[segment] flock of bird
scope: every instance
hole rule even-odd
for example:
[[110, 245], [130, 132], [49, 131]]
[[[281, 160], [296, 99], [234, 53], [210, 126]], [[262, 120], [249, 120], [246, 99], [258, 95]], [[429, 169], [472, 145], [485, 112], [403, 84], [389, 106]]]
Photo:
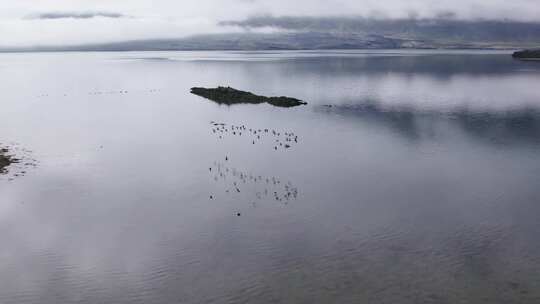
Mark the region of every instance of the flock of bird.
[[227, 136], [236, 136], [245, 138], [254, 145], [262, 141], [270, 141], [271, 145], [274, 150], [283, 149], [288, 149], [299, 142], [298, 136], [293, 132], [282, 132], [271, 129], [267, 129], [249, 128], [244, 125], [229, 125], [222, 123], [211, 121], [211, 133], [221, 140]]
[[[239, 195], [243, 192], [242, 197], [246, 197], [246, 192], [248, 193], [247, 197], [251, 200], [251, 204], [255, 207], [259, 201], [268, 200], [280, 202], [287, 204], [292, 200], [296, 200], [298, 196], [298, 188], [294, 186], [290, 181], [285, 182], [273, 176], [272, 177], [262, 176], [239, 170], [231, 166], [227, 165], [230, 161], [229, 156], [224, 156], [224, 162], [219, 161], [215, 161], [208, 171], [215, 182], [222, 183], [221, 189], [224, 195]], [[245, 125], [240, 125], [228, 124], [211, 121], [211, 134], [215, 136], [219, 141], [229, 136], [244, 138], [252, 145], [269, 142], [274, 150], [291, 148], [299, 142], [298, 136], [293, 132], [286, 132], [270, 129], [251, 128]], [[209, 200], [221, 199], [214, 194], [209, 194]], [[237, 216], [242, 215], [238, 211]]]
[[[90, 95], [114, 95], [127, 94], [131, 92], [127, 90], [118, 90], [120, 91], [114, 90], [110, 90], [112, 91], [96, 91], [88, 92], [85, 94]], [[136, 91], [139, 93], [156, 93], [162, 90], [160, 89], [151, 89], [147, 90], [141, 91]], [[40, 98], [47, 97], [51, 96], [51, 95], [47, 93], [43, 93], [36, 96]], [[69, 95], [65, 93], [60, 95], [65, 97]]]
[[17, 143], [11, 143], [8, 145], [4, 145], [0, 144], [0, 152], [4, 155], [10, 156], [12, 163], [1, 171], [0, 170], [0, 175], [6, 176], [7, 180], [10, 181], [14, 180], [15, 178], [23, 176], [27, 174], [28, 169], [32, 168], [37, 167], [38, 161], [32, 157], [32, 151], [22, 147]]

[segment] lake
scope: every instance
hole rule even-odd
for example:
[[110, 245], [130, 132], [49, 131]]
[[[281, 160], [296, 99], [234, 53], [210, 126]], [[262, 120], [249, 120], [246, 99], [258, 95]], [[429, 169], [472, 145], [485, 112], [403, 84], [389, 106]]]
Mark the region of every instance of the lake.
[[[0, 176], [0, 304], [23, 303], [505, 303], [540, 303], [540, 63], [513, 60], [507, 51], [380, 51], [19, 53], [0, 54], [0, 145], [20, 160]], [[219, 105], [189, 92], [193, 86], [212, 87], [223, 85], [268, 96], [291, 96], [307, 101], [308, 105], [282, 109], [266, 104]]]

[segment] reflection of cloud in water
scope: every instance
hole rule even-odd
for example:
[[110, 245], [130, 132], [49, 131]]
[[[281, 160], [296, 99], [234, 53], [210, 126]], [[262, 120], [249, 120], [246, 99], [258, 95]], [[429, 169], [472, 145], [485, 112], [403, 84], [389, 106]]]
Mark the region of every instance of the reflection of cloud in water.
[[409, 107], [384, 107], [375, 102], [368, 102], [363, 104], [353, 105], [329, 105], [314, 108], [318, 112], [335, 114], [345, 117], [358, 118], [368, 122], [387, 127], [408, 140], [421, 140], [427, 138], [433, 138], [442, 136], [442, 130], [446, 131], [455, 128], [476, 139], [481, 139], [487, 143], [497, 145], [511, 144], [530, 145], [540, 145], [540, 112], [528, 109], [502, 112], [476, 112], [465, 109], [461, 109], [450, 112], [424, 111], [419, 111]]
[[[258, 53], [247, 61], [245, 54], [240, 58], [231, 58], [232, 53], [228, 53], [225, 57], [209, 57], [196, 63], [216, 66], [226, 69], [240, 69], [259, 74], [258, 69], [275, 72], [282, 74], [290, 74], [306, 76], [320, 74], [324, 70], [324, 75], [332, 78], [347, 75], [369, 74], [373, 76], [386, 75], [390, 73], [395, 73], [404, 75], [421, 74], [440, 79], [449, 79], [457, 75], [479, 76], [513, 74], [518, 71], [527, 70], [538, 71], [540, 67], [536, 62], [519, 62], [513, 59], [509, 53], [491, 52], [455, 52], [396, 50], [389, 52], [383, 52], [379, 51], [327, 52], [317, 52], [306, 56], [306, 52], [286, 54], [280, 53], [270, 54]], [[275, 73], [265, 73], [270, 76]]]
[[[490, 54], [486, 53], [452, 54], [429, 52], [418, 54], [411, 52], [398, 53], [394, 56], [372, 54], [368, 56], [361, 55], [349, 57], [338, 56], [321, 58], [296, 58], [275, 62], [209, 62], [205, 68], [221, 71], [229, 75], [243, 75], [246, 79], [246, 87], [257, 87], [259, 91], [267, 95], [276, 95], [283, 94], [307, 100], [313, 105], [326, 103], [330, 100], [340, 104], [367, 99], [376, 99], [387, 106], [407, 106], [420, 107], [435, 110], [452, 110], [465, 106], [475, 110], [503, 110], [518, 109], [524, 106], [539, 107], [540, 91], [532, 89], [540, 82], [540, 65], [535, 62], [520, 62], [512, 59], [509, 54]], [[288, 79], [284, 87], [283, 79]]]
[[386, 75], [390, 73], [395, 73], [405, 75], [428, 75], [439, 80], [449, 79], [457, 75], [483, 76], [494, 75], [511, 75], [524, 69], [539, 70], [540, 66], [532, 62], [517, 62], [507, 54], [469, 53], [464, 55], [456, 53], [416, 53], [406, 52], [392, 56], [381, 54], [373, 54], [369, 56], [342, 57], [336, 56], [327, 60], [320, 60], [320, 58], [302, 58], [294, 60], [295, 73], [314, 73], [322, 69], [331, 76], [342, 75], [358, 75], [358, 73], [376, 75]]
[[293, 185], [290, 181], [284, 181], [274, 176], [267, 176], [254, 174], [250, 172], [240, 170], [234, 167], [230, 167], [223, 163], [216, 161], [212, 165], [208, 170], [214, 182], [218, 184], [220, 189], [216, 189], [219, 193], [210, 194], [210, 199], [219, 199], [221, 195], [228, 195], [232, 196], [242, 194], [247, 195], [254, 205], [260, 201], [274, 201], [281, 202], [285, 204], [292, 200], [296, 200], [298, 196], [298, 188]]

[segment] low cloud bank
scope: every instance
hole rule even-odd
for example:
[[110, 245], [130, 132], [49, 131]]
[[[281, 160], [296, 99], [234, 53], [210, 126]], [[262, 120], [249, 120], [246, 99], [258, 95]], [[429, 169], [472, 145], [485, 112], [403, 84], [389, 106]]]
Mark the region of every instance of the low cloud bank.
[[108, 12], [48, 12], [29, 16], [25, 19], [36, 19], [40, 20], [55, 19], [88, 19], [101, 17], [106, 18], [123, 18], [128, 17], [120, 13]]

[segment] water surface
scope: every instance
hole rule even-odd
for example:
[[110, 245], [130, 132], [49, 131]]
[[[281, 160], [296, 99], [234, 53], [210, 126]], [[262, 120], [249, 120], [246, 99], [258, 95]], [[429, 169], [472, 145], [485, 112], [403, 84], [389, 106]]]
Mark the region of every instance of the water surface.
[[[540, 63], [515, 61], [507, 53], [453, 51], [330, 51], [322, 52], [167, 52], [0, 54], [0, 144], [34, 165], [15, 167], [0, 177], [0, 303], [475, 303], [538, 303], [540, 299], [540, 106]], [[304, 99], [309, 105], [287, 109], [263, 105], [221, 106], [189, 93], [189, 87], [227, 85], [266, 96], [283, 95]], [[212, 122], [227, 124], [223, 133]]]

